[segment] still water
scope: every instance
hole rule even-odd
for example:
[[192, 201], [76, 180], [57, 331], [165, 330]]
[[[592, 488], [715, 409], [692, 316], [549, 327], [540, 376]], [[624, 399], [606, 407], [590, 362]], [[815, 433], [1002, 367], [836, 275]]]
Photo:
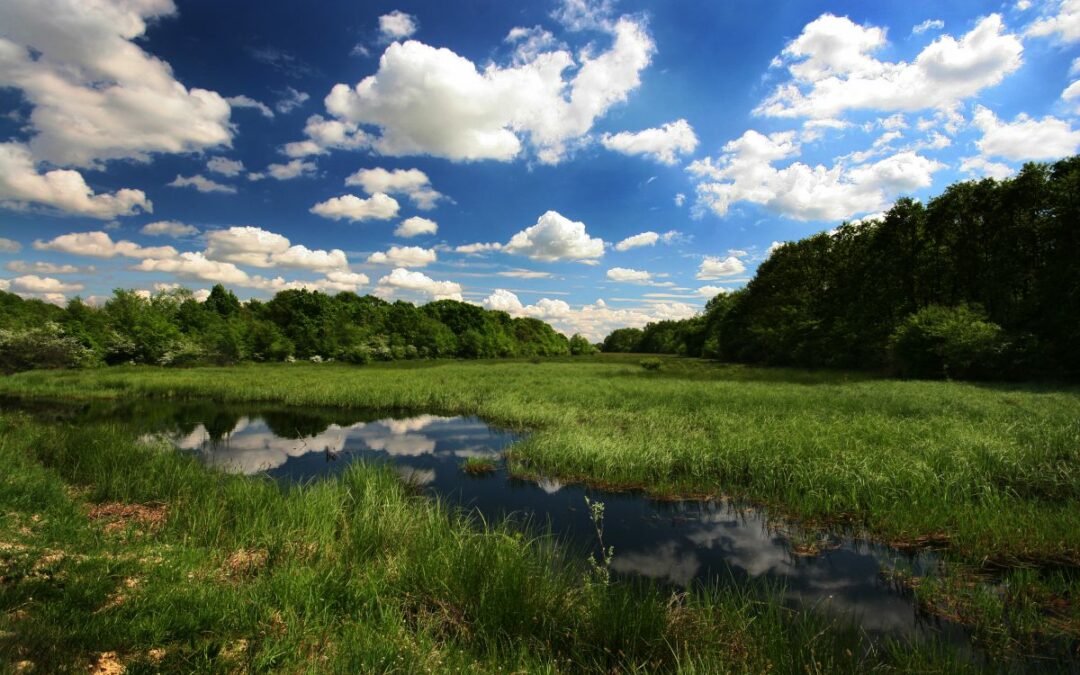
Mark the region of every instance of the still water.
[[[563, 542], [586, 554], [597, 549], [596, 535], [585, 503], [585, 497], [605, 503], [604, 544], [614, 548], [612, 567], [616, 574], [648, 578], [682, 588], [698, 582], [726, 584], [756, 579], [783, 584], [788, 604], [851, 617], [870, 635], [917, 636], [936, 635], [963, 642], [959, 629], [919, 613], [907, 595], [885, 580], [882, 573], [898, 566], [919, 574], [932, 571], [933, 559], [906, 556], [897, 550], [848, 538], [831, 538], [818, 556], [799, 555], [791, 539], [771, 525], [761, 511], [718, 502], [652, 500], [640, 494], [606, 492], [546, 479], [535, 481], [509, 476], [500, 454], [520, 436], [473, 417], [460, 417], [223, 406], [219, 404], [145, 401], [125, 406], [51, 412], [64, 418], [109, 419], [132, 426], [146, 439], [164, 439], [183, 452], [192, 453], [208, 466], [235, 473], [267, 476], [287, 484], [315, 480], [341, 471], [354, 461], [389, 463], [402, 478], [445, 500], [475, 510], [489, 521], [511, 513], [538, 528], [548, 528]], [[471, 477], [460, 466], [468, 457], [489, 457], [499, 462], [497, 472]]]

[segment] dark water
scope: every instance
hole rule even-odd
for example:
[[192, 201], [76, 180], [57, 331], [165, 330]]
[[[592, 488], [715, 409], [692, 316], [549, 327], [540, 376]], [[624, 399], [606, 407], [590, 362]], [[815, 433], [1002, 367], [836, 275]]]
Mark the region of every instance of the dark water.
[[[823, 552], [815, 556], [797, 555], [792, 539], [772, 527], [761, 511], [714, 502], [652, 500], [639, 494], [602, 492], [549, 479], [534, 481], [510, 477], [501, 460], [501, 452], [520, 436], [491, 426], [476, 418], [328, 410], [236, 407], [204, 402], [146, 401], [118, 406], [88, 406], [37, 411], [60, 419], [115, 420], [147, 438], [164, 438], [182, 451], [193, 453], [206, 465], [241, 474], [264, 474], [285, 483], [314, 480], [341, 471], [354, 461], [389, 462], [403, 478], [448, 501], [476, 510], [490, 521], [511, 513], [539, 528], [548, 528], [564, 542], [585, 554], [598, 550], [597, 538], [585, 501], [585, 497], [605, 503], [604, 544], [615, 549], [612, 565], [615, 574], [648, 578], [683, 588], [698, 582], [726, 584], [756, 579], [784, 585], [788, 604], [851, 617], [869, 634], [903, 637], [944, 636], [947, 640], [965, 641], [958, 629], [917, 612], [909, 596], [883, 579], [882, 572], [898, 567], [921, 574], [932, 570], [934, 560], [909, 556], [888, 547], [842, 538], [824, 541]], [[499, 462], [497, 472], [473, 478], [461, 470], [461, 463], [468, 457], [489, 457]]]

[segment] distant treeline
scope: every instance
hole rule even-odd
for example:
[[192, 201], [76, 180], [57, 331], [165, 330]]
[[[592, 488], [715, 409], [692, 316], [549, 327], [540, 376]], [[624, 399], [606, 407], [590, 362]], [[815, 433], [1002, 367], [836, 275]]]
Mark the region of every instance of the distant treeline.
[[1080, 155], [1052, 164], [1029, 164], [1013, 179], [960, 182], [925, 205], [908, 198], [900, 200], [879, 220], [849, 225], [779, 247], [763, 262], [745, 289], [712, 299], [702, 315], [686, 320], [654, 323], [641, 330], [620, 328], [605, 338], [603, 350], [682, 354], [748, 363], [885, 370], [901, 375], [985, 378], [1042, 376], [1080, 378]]
[[480, 358], [550, 356], [593, 352], [594, 347], [580, 335], [569, 339], [542, 321], [530, 318], [512, 318], [507, 314], [448, 299], [419, 306], [345, 292], [333, 296], [304, 290], [281, 291], [268, 301], [250, 300], [242, 303], [232, 292], [217, 284], [203, 303], [183, 289], [162, 292], [149, 297], [120, 289], [99, 309], [74, 298], [64, 308], [0, 291], [0, 371], [10, 372], [32, 368], [67, 367], [121, 364], [190, 365], [208, 363], [227, 364], [241, 361], [336, 360], [354, 363], [417, 358]]

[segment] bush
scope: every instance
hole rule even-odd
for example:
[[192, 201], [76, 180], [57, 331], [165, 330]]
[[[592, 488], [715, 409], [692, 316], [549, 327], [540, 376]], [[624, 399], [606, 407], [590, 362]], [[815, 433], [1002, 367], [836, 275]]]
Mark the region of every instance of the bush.
[[1002, 328], [989, 320], [981, 308], [965, 305], [950, 307], [938, 305], [930, 305], [906, 317], [892, 334], [889, 341], [890, 361], [898, 374], [910, 377], [939, 377], [978, 378], [992, 376], [1001, 365], [1001, 357], [1007, 347]]
[[657, 358], [647, 358], [639, 361], [639, 365], [647, 371], [659, 371], [662, 366], [662, 361]]
[[569, 345], [571, 355], [592, 355], [597, 351], [595, 346], [586, 338], [580, 334], [575, 334], [570, 338]]
[[8, 373], [32, 369], [44, 369], [77, 367], [89, 364], [92, 359], [92, 352], [81, 344], [79, 340], [66, 334], [62, 327], [53, 322], [47, 322], [40, 327], [24, 330], [0, 330], [0, 371]]

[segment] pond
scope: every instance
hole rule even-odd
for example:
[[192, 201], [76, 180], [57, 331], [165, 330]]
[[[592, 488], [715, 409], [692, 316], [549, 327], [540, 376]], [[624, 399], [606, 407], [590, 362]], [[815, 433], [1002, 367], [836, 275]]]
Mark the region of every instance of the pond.
[[[164, 438], [181, 451], [192, 453], [208, 466], [243, 474], [265, 474], [288, 485], [336, 474], [355, 461], [389, 463], [405, 480], [449, 502], [477, 511], [490, 521], [513, 513], [541, 529], [548, 528], [562, 541], [585, 554], [597, 551], [597, 539], [584, 498], [605, 503], [604, 544], [614, 548], [613, 571], [618, 575], [649, 578], [681, 588], [698, 582], [728, 584], [755, 579], [783, 584], [788, 604], [851, 617], [869, 634], [914, 637], [937, 635], [950, 641], [965, 642], [961, 629], [918, 612], [908, 594], [887, 581], [887, 572], [897, 566], [920, 575], [933, 570], [933, 557], [913, 557], [888, 547], [849, 538], [835, 538], [815, 543], [822, 549], [817, 555], [802, 555], [797, 551], [807, 544], [776, 529], [760, 510], [714, 501], [658, 501], [639, 494], [607, 492], [548, 479], [530, 480], [510, 476], [500, 454], [520, 436], [473, 417], [454, 417], [222, 405], [208, 402], [143, 401], [124, 405], [87, 405], [78, 410], [38, 408], [37, 413], [65, 419], [109, 419], [134, 426], [135, 432], [149, 438]], [[471, 476], [460, 467], [467, 457], [496, 459], [496, 470], [486, 475]]]

